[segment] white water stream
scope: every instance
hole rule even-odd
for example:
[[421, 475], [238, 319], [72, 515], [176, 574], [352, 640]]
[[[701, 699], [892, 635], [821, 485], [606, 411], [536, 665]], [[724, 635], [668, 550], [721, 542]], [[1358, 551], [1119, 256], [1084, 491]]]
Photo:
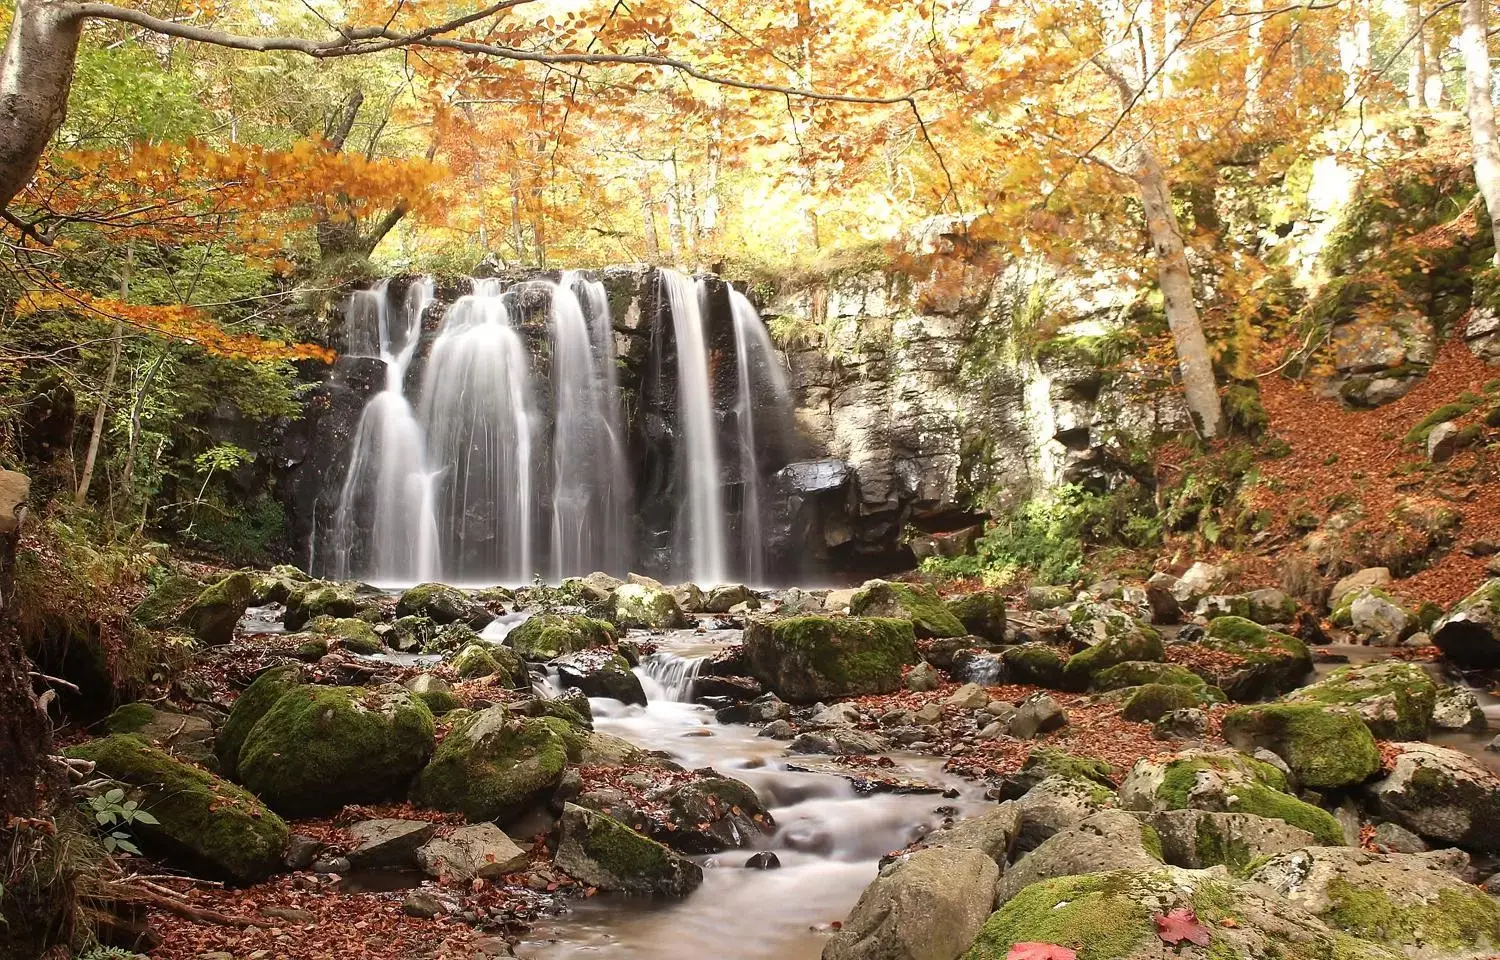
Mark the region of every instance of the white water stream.
[[[876, 872], [879, 858], [942, 824], [945, 810], [972, 813], [984, 806], [977, 787], [943, 773], [934, 758], [895, 754], [896, 768], [884, 772], [961, 790], [961, 799], [948, 801], [937, 795], [858, 795], [844, 777], [787, 770], [785, 743], [758, 736], [756, 727], [718, 724], [709, 708], [672, 698], [685, 695], [696, 658], [708, 656], [738, 631], [701, 634], [685, 631], [664, 637], [659, 651], [637, 670], [650, 701], [646, 707], [625, 706], [614, 700], [591, 699], [597, 729], [666, 753], [689, 770], [707, 766], [751, 785], [776, 819], [777, 831], [757, 846], [696, 858], [704, 867], [704, 885], [680, 903], [603, 895], [578, 903], [570, 914], [539, 926], [517, 947], [518, 956], [538, 960], [602, 956], [627, 960], [701, 960], [722, 957], [738, 960], [813, 960], [821, 954], [830, 922], [842, 921]], [[782, 864], [778, 870], [749, 869], [743, 864], [760, 849], [773, 850]]]

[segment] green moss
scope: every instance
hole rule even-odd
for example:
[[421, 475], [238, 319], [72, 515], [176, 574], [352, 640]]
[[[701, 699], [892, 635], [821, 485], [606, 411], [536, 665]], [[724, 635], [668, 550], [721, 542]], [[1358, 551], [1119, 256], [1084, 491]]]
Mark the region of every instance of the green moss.
[[445, 690], [430, 690], [416, 693], [415, 695], [428, 709], [435, 716], [445, 715], [460, 706], [460, 702], [452, 692]]
[[998, 643], [1006, 638], [1006, 611], [1004, 594], [997, 590], [985, 590], [959, 597], [947, 602], [948, 609], [961, 623], [967, 633]]
[[1073, 655], [1063, 669], [1062, 684], [1065, 689], [1078, 690], [1088, 689], [1096, 672], [1129, 661], [1159, 661], [1164, 659], [1165, 654], [1160, 634], [1153, 628], [1132, 620], [1129, 624], [1090, 647]]
[[367, 621], [357, 618], [338, 618], [320, 615], [308, 624], [308, 629], [314, 632], [336, 638], [340, 641], [340, 646], [353, 653], [364, 655], [378, 654], [383, 648], [380, 640], [373, 628]]
[[295, 663], [269, 669], [260, 675], [238, 698], [215, 740], [215, 752], [224, 776], [236, 778], [242, 745], [252, 729], [284, 693], [302, 683], [304, 679], [303, 669]]
[[1045, 643], [1033, 642], [1005, 648], [1000, 655], [1007, 668], [1009, 679], [1022, 683], [1031, 683], [1055, 689], [1061, 685], [1066, 659], [1058, 649]]
[[494, 675], [499, 669], [497, 663], [486, 648], [477, 643], [464, 648], [452, 662], [452, 666], [459, 677], [467, 679]]
[[239, 753], [239, 779], [276, 809], [297, 815], [318, 813], [354, 802], [370, 802], [404, 795], [407, 784], [433, 753], [434, 721], [429, 709], [407, 691], [304, 685], [285, 691], [251, 729]]
[[613, 599], [613, 618], [622, 628], [665, 629], [685, 625], [687, 620], [670, 592], [634, 583], [627, 583], [615, 589]]
[[1225, 391], [1223, 399], [1223, 410], [1231, 428], [1248, 436], [1259, 437], [1269, 425], [1269, 416], [1261, 400], [1259, 391], [1256, 387], [1237, 384], [1231, 386]]
[[586, 853], [612, 874], [622, 877], [659, 876], [672, 868], [671, 856], [666, 847], [643, 836], [622, 823], [596, 811], [590, 818], [584, 848]]
[[170, 574], [159, 582], [134, 610], [132, 616], [141, 625], [154, 629], [165, 629], [174, 625], [182, 611], [203, 592], [204, 586], [198, 579], [179, 574]]
[[1094, 689], [1108, 691], [1149, 684], [1160, 684], [1179, 685], [1194, 688], [1203, 688], [1207, 686], [1204, 680], [1181, 665], [1168, 663], [1144, 661], [1126, 661], [1096, 672], [1094, 676]]
[[1500, 944], [1500, 904], [1479, 889], [1463, 892], [1453, 889], [1441, 889], [1431, 904], [1400, 904], [1378, 888], [1355, 886], [1338, 877], [1328, 884], [1329, 907], [1322, 918], [1332, 926], [1359, 937], [1394, 946], [1424, 944], [1453, 948], [1470, 948], [1483, 943]]
[[151, 705], [144, 703], [130, 703], [117, 708], [103, 723], [110, 734], [126, 734], [138, 732], [155, 720], [156, 710]]
[[1180, 685], [1148, 684], [1133, 689], [1122, 705], [1122, 718], [1137, 722], [1154, 722], [1173, 710], [1201, 706], [1203, 701], [1194, 688]]
[[310, 636], [299, 644], [295, 651], [295, 655], [298, 659], [311, 662], [316, 661], [327, 655], [329, 648], [329, 643], [326, 637]]
[[889, 618], [898, 618], [910, 620], [917, 637], [923, 639], [961, 637], [968, 632], [961, 619], [948, 609], [931, 586], [922, 584], [893, 583], [873, 581], [854, 594], [849, 605], [850, 615]]
[[150, 848], [157, 847], [165, 856], [208, 867], [215, 873], [240, 882], [258, 882], [279, 868], [290, 835], [287, 825], [246, 791], [205, 771], [178, 761], [134, 736], [115, 735], [67, 750], [66, 756], [95, 762], [100, 773], [130, 786], [137, 803], [160, 822], [156, 825], [136, 824], [133, 828]]
[[918, 660], [913, 627], [909, 621], [889, 618], [803, 616], [768, 622], [752, 621], [745, 634], [746, 652], [756, 676], [787, 700], [805, 702], [836, 697], [888, 692], [901, 688], [901, 667]]
[[1188, 809], [1190, 793], [1197, 783], [1199, 773], [1211, 770], [1222, 772], [1281, 791], [1287, 788], [1286, 776], [1273, 765], [1244, 754], [1220, 753], [1179, 758], [1169, 761], [1157, 797], [1165, 804], [1164, 810]]
[[1101, 785], [1112, 791], [1116, 785], [1113, 780], [1114, 769], [1108, 762], [1094, 758], [1077, 756], [1055, 748], [1047, 747], [1037, 747], [1030, 752], [1021, 768], [1023, 773], [1034, 773], [1038, 779], [1048, 776], [1057, 776]]
[[519, 816], [558, 785], [569, 758], [566, 737], [571, 737], [575, 728], [556, 718], [531, 719], [508, 714], [503, 707], [493, 707], [468, 717], [455, 725], [417, 781], [413, 794], [417, 802], [439, 809], [462, 812], [471, 822], [507, 821]]
[[1404, 438], [1408, 444], [1424, 444], [1433, 428], [1442, 423], [1454, 420], [1471, 412], [1479, 405], [1480, 399], [1472, 394], [1466, 394], [1463, 400], [1442, 405], [1432, 411], [1415, 424]]
[[1281, 757], [1303, 785], [1314, 788], [1338, 788], [1358, 785], [1380, 770], [1380, 754], [1373, 736], [1359, 715], [1347, 707], [1314, 703], [1290, 702], [1242, 707], [1229, 712], [1223, 719], [1223, 735], [1228, 742], [1242, 749], [1267, 748]]
[[579, 615], [542, 614], [529, 618], [508, 635], [506, 643], [527, 661], [542, 662], [595, 647], [611, 646], [617, 643], [613, 625], [605, 621]]
[[1369, 720], [1370, 732], [1383, 738], [1398, 740], [1423, 740], [1427, 735], [1437, 698], [1437, 688], [1427, 671], [1414, 663], [1388, 662], [1339, 668], [1322, 680], [1296, 691], [1287, 699], [1327, 704], [1352, 706], [1375, 701], [1386, 701], [1394, 705], [1395, 717]]
[[1247, 844], [1240, 840], [1221, 834], [1217, 828], [1213, 818], [1207, 816], [1199, 818], [1196, 831], [1195, 846], [1196, 856], [1204, 868], [1222, 864], [1237, 876], [1246, 876], [1253, 859]]
[[1122, 872], [1089, 874], [1048, 879], [1028, 886], [990, 916], [963, 960], [1004, 960], [1014, 944], [1026, 942], [1047, 943], [1076, 950], [1080, 960], [1120, 960], [1154, 937], [1155, 928], [1147, 909], [1128, 895], [1134, 878]]
[[232, 638], [234, 628], [248, 607], [256, 583], [250, 574], [236, 571], [204, 590], [182, 613], [178, 621], [202, 643], [213, 645], [228, 643]]
[[1162, 842], [1159, 832], [1152, 826], [1144, 824], [1141, 827], [1141, 839], [1142, 845], [1149, 854], [1158, 861], [1164, 861], [1164, 856]]
[[1257, 784], [1248, 784], [1236, 789], [1237, 801], [1229, 805], [1231, 812], [1240, 812], [1279, 819], [1309, 832], [1323, 845], [1341, 845], [1345, 843], [1344, 833], [1337, 820], [1328, 812], [1278, 790]]

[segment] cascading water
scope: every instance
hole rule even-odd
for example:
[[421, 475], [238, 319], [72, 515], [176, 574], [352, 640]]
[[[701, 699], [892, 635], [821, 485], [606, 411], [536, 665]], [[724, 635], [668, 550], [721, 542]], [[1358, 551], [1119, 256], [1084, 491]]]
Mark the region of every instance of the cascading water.
[[[385, 283], [351, 294], [345, 317], [345, 355], [382, 361], [383, 387], [362, 410], [332, 513], [333, 535], [316, 544], [312, 564], [319, 572], [395, 585], [433, 579], [471, 583], [522, 583], [541, 573], [554, 581], [600, 569], [620, 576], [645, 559], [648, 570], [711, 585], [733, 577], [766, 582], [767, 477], [782, 465], [791, 422], [786, 377], [757, 312], [745, 297], [712, 280], [657, 269], [656, 313], [626, 315], [618, 342], [639, 344], [644, 333], [660, 352], [649, 358], [666, 377], [653, 394], [636, 381], [622, 389], [621, 370], [640, 371], [640, 354], [616, 355], [617, 333], [604, 283], [571, 270], [556, 280], [478, 279], [443, 311], [435, 331], [423, 336], [423, 319], [435, 297], [433, 280]], [[359, 385], [360, 363], [342, 366]], [[739, 379], [714, 374], [731, 362]], [[626, 422], [627, 396], [635, 417]]]
[[480, 282], [472, 294], [457, 299], [448, 310], [423, 376], [421, 414], [433, 463], [443, 465], [436, 495], [438, 527], [444, 541], [445, 576], [521, 583], [537, 573], [533, 555], [534, 447], [537, 422], [527, 350], [496, 285]]
[[687, 578], [704, 585], [724, 582], [726, 569], [726, 537], [717, 442], [700, 285], [677, 271], [663, 269], [658, 272], [670, 306], [676, 350], [679, 424], [681, 436], [677, 452], [678, 472], [686, 492], [677, 520], [678, 562]]
[[775, 425], [780, 428], [789, 415], [792, 403], [788, 378], [779, 361], [767, 330], [754, 306], [740, 291], [731, 289], [729, 293], [733, 321], [737, 367], [737, 394], [735, 408], [743, 494], [740, 527], [745, 579], [752, 583], [765, 583], [765, 560], [766, 540], [762, 517], [765, 477], [760, 465], [760, 430], [766, 418], [757, 418], [757, 405], [765, 405], [776, 414]]
[[[370, 519], [360, 574], [374, 580], [428, 579], [437, 573], [438, 537], [433, 517], [432, 478], [426, 466], [423, 434], [403, 393], [404, 378], [419, 339], [422, 317], [433, 296], [433, 282], [427, 277], [412, 282], [403, 299], [400, 327], [391, 327], [385, 283], [352, 297], [346, 312], [346, 329], [377, 332], [375, 344], [364, 338], [385, 365], [385, 386], [362, 411], [353, 443], [353, 451], [335, 513], [333, 564], [337, 576], [352, 576], [361, 516]], [[360, 344], [359, 336], [351, 336], [351, 343]]]

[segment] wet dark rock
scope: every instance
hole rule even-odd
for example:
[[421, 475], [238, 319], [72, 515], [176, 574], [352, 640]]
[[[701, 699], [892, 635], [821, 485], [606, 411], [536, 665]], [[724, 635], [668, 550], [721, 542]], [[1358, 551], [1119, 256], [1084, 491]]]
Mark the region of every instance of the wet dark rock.
[[553, 661], [558, 671], [559, 680], [565, 688], [579, 690], [589, 697], [611, 698], [627, 704], [646, 706], [647, 698], [640, 681], [623, 656], [607, 650], [589, 650], [568, 655]]
[[748, 703], [737, 704], [717, 710], [715, 716], [719, 723], [765, 723], [789, 718], [791, 714], [790, 706], [784, 702], [773, 693], [767, 693]]
[[312, 867], [325, 846], [321, 841], [306, 836], [293, 834], [289, 840], [284, 860], [288, 869], [296, 871], [306, 870]]
[[1437, 621], [1431, 630], [1433, 641], [1448, 659], [1464, 667], [1489, 668], [1500, 666], [1500, 577], [1487, 582], [1461, 601], [1445, 616]]
[[745, 862], [745, 867], [749, 869], [769, 870], [781, 868], [781, 862], [775, 853], [770, 851], [763, 851], [752, 856]]
[[412, 866], [415, 862], [416, 851], [435, 835], [437, 825], [429, 822], [394, 819], [379, 819], [355, 823], [348, 828], [348, 833], [360, 844], [346, 855], [350, 863], [355, 869], [365, 869]]
[[693, 696], [695, 700], [711, 697], [737, 701], [750, 701], [764, 694], [764, 689], [758, 680], [747, 676], [707, 676], [701, 675], [694, 681]]
[[824, 730], [804, 732], [797, 736], [787, 747], [791, 753], [842, 755], [854, 755], [878, 753], [890, 748], [888, 742], [880, 736], [848, 728], [843, 729], [832, 728]]

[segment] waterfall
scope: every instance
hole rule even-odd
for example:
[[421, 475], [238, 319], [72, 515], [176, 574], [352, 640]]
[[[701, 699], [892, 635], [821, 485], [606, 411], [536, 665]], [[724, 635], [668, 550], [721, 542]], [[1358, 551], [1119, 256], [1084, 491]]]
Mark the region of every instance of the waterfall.
[[705, 659], [701, 657], [687, 658], [664, 652], [656, 652], [642, 659], [639, 671], [660, 689], [660, 696], [650, 696], [655, 692], [647, 688], [648, 699], [659, 699], [677, 702], [692, 702], [695, 684]]
[[[435, 309], [433, 279], [385, 282], [351, 293], [345, 308], [343, 341], [347, 372], [383, 366], [378, 388], [360, 411], [335, 501], [311, 519], [318, 535], [308, 537], [313, 568], [322, 574], [392, 585], [439, 579], [471, 583], [526, 583], [539, 573], [554, 581], [600, 569], [621, 576], [644, 558], [652, 570], [710, 586], [734, 577], [766, 582], [763, 539], [772, 531], [766, 478], [782, 465], [791, 425], [787, 377], [756, 310], [742, 294], [666, 269], [655, 271], [658, 310], [645, 331], [633, 312], [616, 331], [606, 286], [592, 276], [569, 270], [556, 279], [477, 279], [444, 310]], [[638, 371], [640, 356], [617, 357], [616, 343], [638, 342], [644, 332], [660, 352], [649, 359], [669, 377], [646, 392], [634, 380], [622, 387], [621, 365]], [[714, 364], [732, 362], [738, 378], [715, 376]], [[642, 549], [646, 525], [664, 535]], [[723, 490], [731, 482], [742, 486], [740, 499]], [[424, 317], [442, 317], [424, 333]]]
[[422, 432], [402, 391], [406, 372], [418, 341], [423, 313], [432, 300], [433, 282], [426, 277], [412, 282], [403, 299], [399, 329], [392, 326], [385, 283], [351, 297], [345, 320], [347, 329], [365, 331], [374, 326], [374, 343], [367, 333], [351, 337], [351, 343], [372, 347], [385, 366], [384, 389], [365, 406], [356, 428], [352, 454], [335, 513], [333, 561], [336, 576], [351, 577], [362, 517], [369, 517], [366, 553], [360, 574], [375, 581], [431, 578], [437, 573], [438, 537], [433, 513], [432, 478], [427, 469]]
[[593, 513], [593, 552], [575, 572], [588, 572], [584, 567], [622, 574], [628, 571], [632, 553], [630, 516], [632, 493], [625, 447], [625, 430], [620, 400], [619, 379], [611, 312], [604, 284], [567, 270], [558, 282], [561, 287], [575, 293], [587, 325], [588, 341], [593, 363], [592, 407], [586, 411], [594, 435]]
[[725, 582], [725, 522], [720, 484], [720, 472], [700, 285], [677, 271], [663, 269], [658, 272], [670, 307], [675, 342], [678, 386], [678, 420], [680, 435], [677, 451], [678, 474], [686, 490], [677, 518], [678, 563], [687, 577], [703, 586]]
[[424, 370], [420, 419], [426, 433], [432, 463], [443, 465], [435, 493], [439, 531], [444, 539], [445, 575], [512, 583], [529, 580], [537, 571], [533, 554], [534, 446], [537, 420], [527, 351], [496, 284], [476, 281], [474, 293], [459, 298], [449, 308]]
[[[743, 294], [731, 288], [730, 293], [737, 365], [737, 392], [735, 409], [742, 484], [741, 533], [745, 580], [757, 584], [765, 582], [765, 533], [762, 520], [765, 474], [760, 465], [761, 438], [757, 431], [771, 425], [780, 430], [792, 405], [789, 383], [759, 313]], [[772, 425], [756, 417], [757, 397], [764, 404], [769, 403], [778, 416]]]

